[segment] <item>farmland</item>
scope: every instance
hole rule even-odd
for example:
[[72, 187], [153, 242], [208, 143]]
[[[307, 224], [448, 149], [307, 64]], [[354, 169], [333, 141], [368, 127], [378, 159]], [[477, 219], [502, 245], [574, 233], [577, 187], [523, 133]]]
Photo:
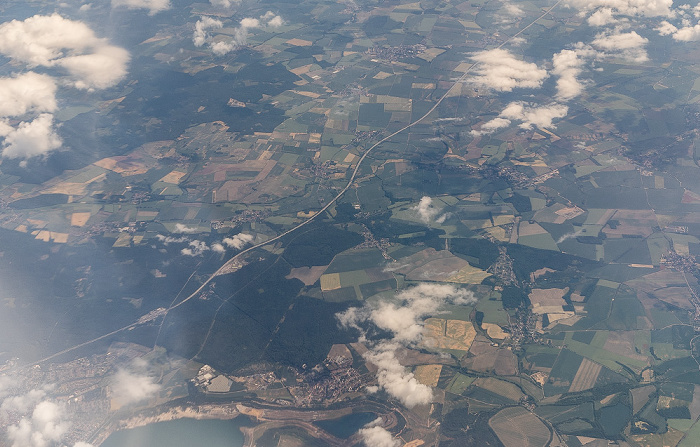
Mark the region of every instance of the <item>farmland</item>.
[[[59, 97], [55, 118], [63, 149], [25, 160], [3, 157], [0, 166], [0, 264], [3, 281], [0, 354], [31, 362], [107, 350], [113, 342], [138, 344], [214, 369], [238, 388], [220, 399], [244, 396], [269, 411], [293, 415], [270, 423], [250, 444], [321, 443], [314, 429], [332, 445], [362, 443], [357, 430], [373, 414], [401, 445], [586, 445], [690, 445], [700, 431], [700, 323], [700, 139], [698, 44], [665, 30], [696, 25], [696, 13], [678, 3], [660, 11], [587, 8], [543, 1], [523, 2], [405, 0], [350, 2], [303, 0], [296, 2], [171, 2], [173, 8], [150, 14], [95, 5], [89, 13], [67, 4], [56, 5], [117, 34], [133, 61], [122, 83], [100, 91], [77, 90]], [[367, 405], [357, 428], [341, 435], [299, 420], [322, 408], [350, 412]], [[13, 1], [0, 7], [7, 18], [17, 11], [52, 14], [54, 6]], [[389, 380], [423, 391], [426, 400], [410, 406]], [[520, 69], [502, 85], [491, 80], [503, 60]], [[205, 45], [193, 46], [192, 32], [208, 20], [221, 24], [207, 30]], [[14, 59], [1, 67], [8, 80], [22, 70]], [[214, 49], [245, 34], [231, 51], [219, 55]], [[559, 92], [565, 80], [580, 87], [572, 97]], [[109, 395], [106, 379], [95, 385], [97, 400]], [[59, 399], [79, 403], [85, 394], [70, 391]], [[212, 397], [198, 389], [189, 397], [196, 401]], [[16, 126], [25, 118], [11, 117], [4, 126]], [[118, 416], [107, 412], [92, 427]]]

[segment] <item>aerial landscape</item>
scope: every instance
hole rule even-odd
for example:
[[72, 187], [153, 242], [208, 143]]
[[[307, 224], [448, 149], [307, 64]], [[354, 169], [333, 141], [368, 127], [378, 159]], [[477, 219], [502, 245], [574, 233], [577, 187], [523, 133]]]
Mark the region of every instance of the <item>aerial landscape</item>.
[[349, 446], [386, 447], [694, 447], [700, 442], [700, 4], [668, 0], [69, 0], [7, 0], [0, 3], [0, 447]]

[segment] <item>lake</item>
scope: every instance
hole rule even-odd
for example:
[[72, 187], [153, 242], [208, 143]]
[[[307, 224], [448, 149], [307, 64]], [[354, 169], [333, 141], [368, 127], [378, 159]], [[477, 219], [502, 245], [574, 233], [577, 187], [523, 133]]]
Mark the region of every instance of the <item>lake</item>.
[[185, 418], [171, 421], [159, 422], [140, 427], [113, 432], [100, 446], [102, 447], [198, 447], [204, 445], [208, 447], [243, 447], [244, 438], [240, 430], [243, 421], [239, 418], [231, 420], [201, 420]]

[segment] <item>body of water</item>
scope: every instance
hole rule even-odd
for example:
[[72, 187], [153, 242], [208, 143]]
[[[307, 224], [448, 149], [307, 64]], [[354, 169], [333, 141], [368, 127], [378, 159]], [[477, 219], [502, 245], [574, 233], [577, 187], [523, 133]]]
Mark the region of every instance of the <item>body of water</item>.
[[140, 427], [113, 432], [99, 447], [197, 447], [201, 446], [214, 447], [243, 447], [244, 438], [240, 430], [242, 423], [241, 419], [225, 420], [201, 420], [185, 418], [171, 421], [159, 422]]
[[320, 427], [329, 433], [341, 439], [346, 439], [354, 434], [365, 425], [373, 421], [377, 418], [377, 414], [370, 412], [356, 412], [336, 419], [316, 421], [314, 424]]

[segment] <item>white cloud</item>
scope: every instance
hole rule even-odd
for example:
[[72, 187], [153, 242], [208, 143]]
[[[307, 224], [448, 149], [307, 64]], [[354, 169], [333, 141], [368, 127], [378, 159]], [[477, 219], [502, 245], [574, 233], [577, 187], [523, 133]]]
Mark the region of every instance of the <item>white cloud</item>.
[[66, 419], [65, 410], [57, 404], [51, 401], [45, 400], [36, 405], [30, 417], [22, 417], [18, 423], [7, 427], [7, 435], [12, 447], [46, 447], [59, 442], [69, 429], [70, 425]]
[[662, 21], [658, 27], [654, 29], [659, 32], [659, 34], [663, 36], [670, 35], [676, 32], [677, 32], [678, 28], [672, 24], [667, 21]]
[[583, 11], [590, 11], [602, 8], [610, 9], [615, 14], [630, 16], [643, 16], [647, 17], [670, 16], [673, 14], [671, 8], [672, 4], [672, 0], [570, 0], [570, 5], [582, 10]]
[[189, 242], [189, 248], [184, 248], [181, 250], [181, 254], [187, 256], [198, 256], [202, 254], [210, 249], [205, 242], [197, 240]]
[[542, 128], [552, 127], [553, 120], [559, 118], [565, 117], [568, 111], [568, 107], [562, 104], [554, 103], [544, 106], [538, 106], [518, 101], [511, 103], [500, 113], [498, 117], [483, 124], [479, 130], [473, 130], [471, 133], [476, 136], [490, 133], [500, 128], [507, 127], [514, 121], [520, 121], [519, 127], [523, 129], [529, 129], [535, 126]]
[[0, 399], [4, 398], [14, 393], [14, 391], [22, 382], [20, 378], [16, 376], [3, 374], [4, 375], [0, 375]]
[[[437, 313], [447, 303], [462, 305], [473, 304], [476, 300], [471, 292], [448, 285], [422, 283], [416, 286], [406, 289], [396, 295], [392, 301], [382, 300], [373, 306], [367, 305], [361, 308], [350, 308], [344, 312], [336, 315], [340, 324], [345, 327], [352, 327], [360, 330], [360, 324], [368, 322], [392, 334], [392, 340], [375, 343], [365, 355], [366, 360], [378, 366], [377, 377], [379, 386], [392, 396], [396, 398], [409, 408], [432, 401], [432, 389], [418, 382], [414, 375], [400, 364], [396, 356], [396, 350], [404, 346], [413, 346], [422, 339], [423, 321], [428, 317]], [[363, 332], [362, 339], [367, 338]]]
[[379, 386], [384, 389], [387, 393], [396, 398], [404, 405], [410, 409], [418, 405], [425, 405], [430, 403], [433, 397], [431, 388], [421, 383], [415, 378], [414, 374], [401, 365], [396, 356], [395, 351], [401, 346], [396, 343], [383, 342], [379, 344], [365, 354], [365, 359], [378, 367], [377, 378]]
[[647, 61], [648, 58], [645, 47], [649, 40], [645, 38], [634, 31], [622, 32], [619, 28], [612, 31], [600, 32], [593, 41], [592, 46], [601, 51], [603, 56], [614, 56], [623, 58], [638, 63]]
[[283, 19], [269, 11], [258, 19], [248, 17], [242, 19], [234, 30], [233, 36], [219, 36], [216, 38], [212, 38], [207, 31], [213, 29], [219, 29], [223, 27], [223, 23], [219, 20], [204, 16], [195, 23], [195, 29], [193, 35], [193, 43], [197, 47], [208, 45], [214, 54], [220, 56], [235, 50], [242, 46], [246, 45], [248, 36], [248, 30], [265, 26], [275, 28], [283, 25]]
[[105, 44], [103, 40], [97, 38], [92, 30], [82, 22], [66, 19], [57, 14], [46, 16], [36, 15], [23, 21], [14, 20], [0, 24], [0, 52], [5, 55], [15, 60], [23, 62], [31, 66], [52, 66], [55, 61], [65, 56], [64, 51], [76, 52], [82, 52], [96, 46], [101, 46]]
[[221, 253], [225, 252], [225, 248], [222, 244], [218, 243], [214, 243], [211, 247], [211, 250], [217, 253]]
[[185, 225], [180, 223], [176, 223], [175, 226], [173, 233], [183, 233], [188, 234], [197, 233], [198, 231], [197, 227], [189, 227]]
[[22, 122], [15, 128], [0, 120], [0, 137], [4, 137], [2, 156], [6, 158], [22, 158], [26, 159], [36, 156], [44, 155], [51, 151], [60, 148], [62, 143], [61, 140], [54, 131], [53, 126], [53, 115], [47, 113], [43, 113], [30, 122]]
[[66, 57], [57, 61], [56, 65], [63, 67], [76, 79], [74, 86], [79, 89], [104, 89], [114, 85], [124, 78], [127, 73], [126, 66], [130, 58], [129, 53], [125, 50], [121, 48], [113, 46], [104, 46], [96, 49], [93, 53]]
[[57, 105], [55, 97], [57, 87], [53, 78], [47, 75], [28, 72], [9, 78], [0, 78], [0, 117], [19, 116], [29, 112], [53, 112], [57, 109]]
[[475, 67], [476, 75], [470, 79], [472, 83], [499, 91], [509, 92], [516, 88], [538, 88], [548, 76], [546, 70], [538, 68], [536, 64], [523, 61], [516, 58], [507, 50], [501, 49], [494, 49], [477, 53], [472, 56], [473, 60], [479, 64]]
[[186, 237], [178, 237], [178, 238], [170, 236], [166, 236], [159, 234], [155, 236], [159, 241], [163, 242], [165, 246], [166, 245], [173, 243], [182, 243], [189, 242], [189, 239]]
[[221, 41], [214, 42], [210, 45], [211, 49], [214, 54], [219, 56], [224, 55], [234, 50], [240, 46], [243, 40], [237, 40], [233, 40]]
[[169, 0], [111, 0], [111, 4], [113, 8], [122, 7], [129, 9], [145, 9], [149, 10], [149, 15], [153, 15], [161, 11], [168, 10], [171, 6]]
[[[112, 378], [111, 388], [112, 398], [116, 400], [122, 405], [127, 405], [149, 399], [160, 391], [161, 386], [155, 382], [154, 378], [144, 373], [127, 369], [120, 369]], [[132, 369], [141, 369], [137, 362]]]
[[401, 442], [393, 437], [390, 432], [383, 428], [378, 426], [371, 426], [360, 429], [358, 432], [361, 436], [364, 443], [367, 447], [397, 447], [401, 445]]
[[674, 40], [687, 42], [688, 41], [696, 41], [700, 40], [700, 24], [697, 24], [693, 26], [688, 26], [678, 29], [678, 31], [674, 32], [672, 36]]
[[12, 412], [25, 413], [34, 407], [45, 398], [46, 394], [45, 390], [34, 389], [24, 394], [11, 396], [4, 399], [0, 406], [0, 410], [7, 412]]
[[434, 314], [447, 302], [452, 302], [456, 304], [472, 304], [475, 300], [471, 292], [449, 285], [422, 283], [404, 290], [395, 296], [395, 302], [382, 301], [371, 311], [370, 320], [379, 327], [392, 332], [395, 340], [407, 343], [414, 343], [420, 341], [422, 330], [422, 320], [428, 316]]
[[229, 8], [235, 4], [239, 4], [241, 0], [210, 0], [210, 4], [213, 6], [216, 6], [225, 8]]
[[254, 240], [254, 238], [252, 235], [244, 233], [240, 233], [230, 238], [224, 238], [222, 242], [225, 245], [231, 248], [239, 249], [239, 250]]
[[584, 85], [578, 78], [582, 71], [582, 67], [587, 59], [595, 56], [595, 51], [588, 47], [579, 44], [577, 48], [572, 50], [566, 49], [558, 53], [553, 56], [553, 66], [552, 73], [558, 77], [556, 85], [557, 91], [557, 98], [564, 101], [569, 100], [583, 93]]
[[592, 14], [587, 20], [588, 24], [592, 26], [603, 26], [615, 23], [618, 21], [613, 15], [613, 12], [611, 8], [600, 8]]
[[210, 29], [221, 28], [223, 27], [223, 23], [219, 20], [204, 16], [199, 20], [195, 23], [195, 28], [193, 36], [193, 42], [196, 47], [200, 47], [204, 45], [207, 41], [209, 37], [206, 31]]
[[512, 16], [520, 18], [524, 16], [524, 11], [518, 6], [514, 4], [509, 3], [504, 5], [504, 11], [508, 14]]
[[278, 28], [284, 24], [284, 22], [281, 16], [277, 15], [270, 19], [267, 23], [267, 25], [274, 28]]
[[428, 196], [423, 196], [417, 205], [411, 208], [413, 210], [417, 212], [419, 217], [423, 222], [427, 224], [434, 220], [437, 223], [441, 224], [445, 222], [445, 220], [451, 216], [451, 213], [446, 213], [439, 216], [440, 210], [434, 207], [432, 203], [432, 199]]
[[432, 199], [428, 196], [423, 196], [417, 205], [411, 208], [411, 209], [416, 211], [423, 222], [428, 223], [439, 213], [439, 210], [435, 208], [432, 204]]
[[481, 126], [481, 130], [477, 131], [472, 131], [471, 133], [476, 136], [490, 133], [498, 129], [507, 127], [511, 124], [510, 120], [505, 118], [497, 117], [485, 123]]
[[260, 27], [260, 22], [258, 19], [252, 18], [243, 18], [240, 22], [240, 26], [244, 28], [256, 28]]
[[523, 121], [520, 125], [521, 128], [528, 129], [534, 126], [543, 128], [552, 127], [552, 121], [557, 118], [561, 118], [567, 115], [568, 110], [567, 106], [559, 104], [552, 104], [545, 106], [534, 106], [521, 102], [512, 102], [501, 112], [501, 116], [507, 119]]
[[17, 126], [12, 126], [6, 121], [0, 121], [0, 136], [4, 137], [2, 157], [17, 158], [28, 158], [45, 154], [60, 147], [62, 142], [53, 129], [53, 116], [43, 112], [54, 112], [57, 108], [56, 95], [57, 85], [67, 85], [86, 90], [103, 89], [117, 84], [126, 74], [129, 55], [126, 50], [109, 44], [107, 40], [100, 38], [84, 23], [64, 18], [56, 13], [48, 16], [36, 15], [23, 20], [13, 20], [0, 24], [0, 54], [10, 58], [16, 65], [23, 64], [25, 69], [40, 66], [50, 69], [48, 75], [29, 72], [9, 78], [0, 79], [0, 117], [21, 116], [31, 113], [37, 115], [30, 122], [28, 117]]
[[259, 17], [267, 24], [265, 25], [275, 28], [282, 26], [284, 22], [281, 16], [277, 15], [273, 11], [268, 11], [263, 15]]
[[687, 24], [679, 28], [675, 26], [667, 21], [663, 21], [655, 30], [662, 36], [671, 35], [674, 40], [686, 42], [691, 41], [696, 41], [700, 40], [700, 24], [692, 25], [689, 24], [687, 19], [683, 21]]

